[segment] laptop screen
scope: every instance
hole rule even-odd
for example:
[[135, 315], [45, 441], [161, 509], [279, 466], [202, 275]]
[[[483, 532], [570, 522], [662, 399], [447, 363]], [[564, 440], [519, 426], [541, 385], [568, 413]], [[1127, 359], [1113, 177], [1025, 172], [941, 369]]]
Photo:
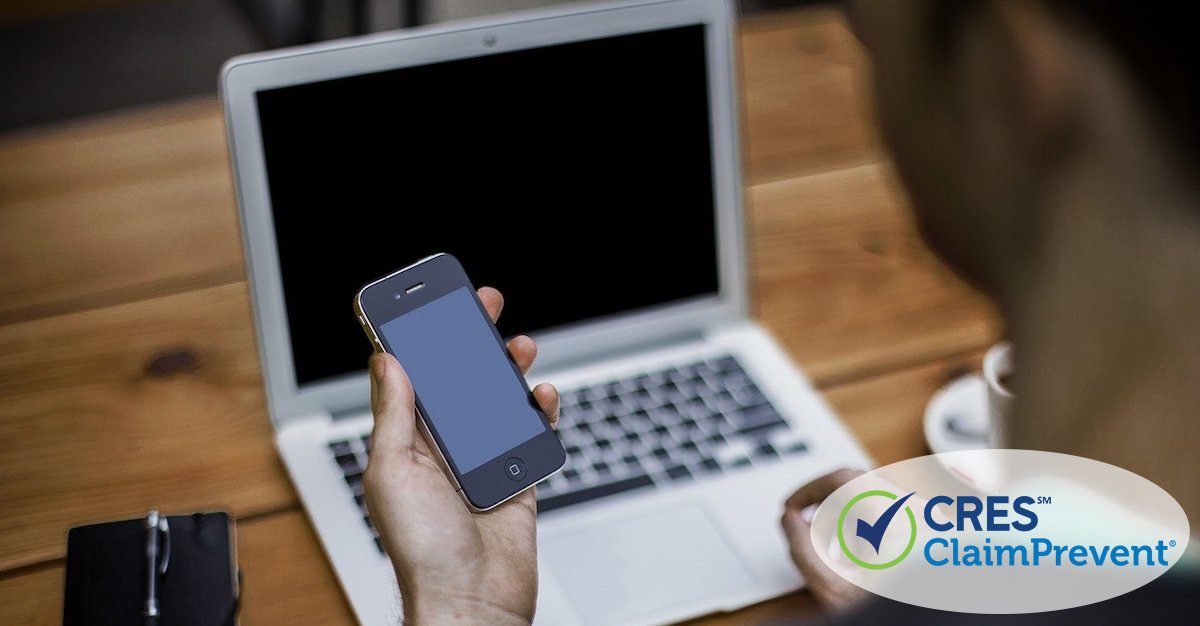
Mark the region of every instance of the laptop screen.
[[507, 302], [498, 328], [504, 336], [540, 331], [713, 294], [719, 290], [708, 88], [704, 25], [694, 25], [397, 69], [257, 92], [257, 99], [296, 380], [301, 385], [364, 370], [371, 348], [352, 313], [351, 300], [361, 286], [431, 253], [448, 252], [459, 258], [477, 286], [490, 285], [502, 290]]

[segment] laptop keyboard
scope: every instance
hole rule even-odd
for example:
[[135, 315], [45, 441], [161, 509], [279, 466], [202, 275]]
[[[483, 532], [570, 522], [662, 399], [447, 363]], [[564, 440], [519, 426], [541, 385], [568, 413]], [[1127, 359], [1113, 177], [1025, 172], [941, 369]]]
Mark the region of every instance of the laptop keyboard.
[[366, 466], [371, 440], [370, 435], [365, 435], [357, 438], [335, 440], [329, 443], [329, 448], [341, 470], [344, 478], [363, 517], [364, 522], [372, 534], [376, 546], [382, 554], [384, 549], [378, 533], [368, 515], [364, 498], [363, 474]]
[[[564, 469], [538, 484], [538, 514], [626, 492], [682, 482], [766, 464], [808, 451], [806, 441], [791, 429], [733, 356], [724, 355], [640, 374], [636, 376], [563, 391], [558, 434], [568, 454]], [[332, 441], [329, 446], [381, 551], [383, 547], [363, 505], [362, 474], [370, 444], [369, 437]]]
[[685, 481], [777, 460], [780, 456], [805, 452], [806, 447], [732, 356], [721, 356], [563, 392], [559, 436], [568, 454], [564, 469], [538, 485], [538, 509], [540, 513], [628, 491]]

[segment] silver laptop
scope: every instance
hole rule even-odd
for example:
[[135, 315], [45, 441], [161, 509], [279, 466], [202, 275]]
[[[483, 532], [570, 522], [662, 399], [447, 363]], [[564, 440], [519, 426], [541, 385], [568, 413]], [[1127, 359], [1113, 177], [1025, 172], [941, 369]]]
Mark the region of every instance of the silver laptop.
[[594, 4], [354, 39], [233, 59], [223, 70], [222, 83], [262, 365], [279, 450], [360, 623], [395, 624], [401, 613], [394, 577], [362, 502], [362, 472], [369, 456], [368, 345], [350, 309], [359, 286], [436, 251], [454, 253], [476, 281], [502, 289], [507, 298], [500, 332], [531, 334], [541, 351], [529, 382], [553, 381], [563, 393], [560, 437], [569, 453], [566, 468], [539, 486], [539, 623], [559, 625], [649, 624], [735, 609], [801, 587], [777, 524], [783, 498], [798, 484], [839, 466], [868, 467], [868, 458], [800, 371], [749, 314], [735, 95], [733, 10], [723, 0], [669, 0], [634, 4]]

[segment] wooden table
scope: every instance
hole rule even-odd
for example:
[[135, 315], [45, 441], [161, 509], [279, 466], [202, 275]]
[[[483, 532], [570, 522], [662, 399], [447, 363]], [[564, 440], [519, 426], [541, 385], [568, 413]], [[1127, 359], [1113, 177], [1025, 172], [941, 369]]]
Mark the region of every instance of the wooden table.
[[[206, 98], [0, 136], [0, 624], [58, 624], [61, 616], [66, 531], [75, 524], [143, 515], [151, 505], [173, 512], [225, 507], [237, 515], [239, 560], [245, 574], [243, 624], [350, 624], [352, 615], [274, 450], [255, 347], [222, 119], [215, 99]], [[999, 336], [1000, 327], [990, 306], [941, 267], [915, 234], [908, 207], [873, 129], [863, 55], [835, 12], [810, 10], [754, 17], [743, 23], [741, 40], [748, 211], [756, 315], [775, 333], [881, 464], [925, 453], [919, 418], [931, 393], [946, 380], [978, 364], [980, 351]], [[810, 595], [803, 592], [701, 623], [769, 622], [815, 611]]]

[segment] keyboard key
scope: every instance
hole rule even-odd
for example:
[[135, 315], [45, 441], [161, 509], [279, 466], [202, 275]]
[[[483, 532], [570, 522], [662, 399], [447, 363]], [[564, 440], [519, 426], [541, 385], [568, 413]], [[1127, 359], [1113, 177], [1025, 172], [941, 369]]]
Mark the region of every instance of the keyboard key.
[[724, 356], [710, 362], [715, 369], [720, 372], [728, 372], [742, 369], [734, 357], [730, 356]]
[[735, 424], [738, 432], [745, 434], [767, 430], [781, 426], [786, 427], [787, 423], [775, 410], [770, 404], [763, 404], [758, 406], [749, 408], [730, 416], [730, 420]]
[[737, 391], [749, 386], [753, 386], [753, 384], [748, 376], [744, 371], [738, 370], [724, 373], [722, 380], [724, 387], [732, 391]]
[[718, 450], [715, 456], [723, 465], [727, 465], [741, 458], [747, 458], [751, 451], [751, 444], [745, 440], [738, 439], [730, 441], [724, 446]]
[[780, 449], [780, 453], [787, 455], [804, 453], [808, 451], [808, 447], [806, 443], [802, 441], [797, 441], [786, 445]]
[[653, 481], [649, 476], [640, 475], [625, 479], [538, 500], [538, 513], [544, 513], [560, 508], [647, 487], [653, 487]]
[[700, 465], [704, 470], [712, 472], [713, 471], [719, 471], [721, 468], [720, 463], [716, 459], [710, 458], [704, 458], [700, 463]]
[[345, 440], [337, 440], [329, 443], [328, 445], [332, 453], [335, 457], [349, 454], [353, 454], [353, 450], [349, 441]]
[[634, 407], [642, 409], [651, 409], [656, 407], [661, 403], [656, 395], [648, 389], [640, 389], [630, 397], [631, 403]]
[[754, 449], [754, 455], [757, 457], [776, 457], [778, 454], [774, 447], [769, 443], [762, 443]]
[[667, 475], [673, 480], [678, 480], [692, 477], [691, 472], [684, 466], [678, 465], [667, 469]]
[[749, 383], [740, 389], [733, 390], [731, 394], [735, 402], [744, 407], [754, 406], [768, 403], [767, 399], [753, 383]]
[[362, 468], [358, 461], [357, 457], [352, 453], [345, 454], [340, 454], [335, 456], [335, 460], [341, 468], [344, 474], [347, 474], [361, 472]]

